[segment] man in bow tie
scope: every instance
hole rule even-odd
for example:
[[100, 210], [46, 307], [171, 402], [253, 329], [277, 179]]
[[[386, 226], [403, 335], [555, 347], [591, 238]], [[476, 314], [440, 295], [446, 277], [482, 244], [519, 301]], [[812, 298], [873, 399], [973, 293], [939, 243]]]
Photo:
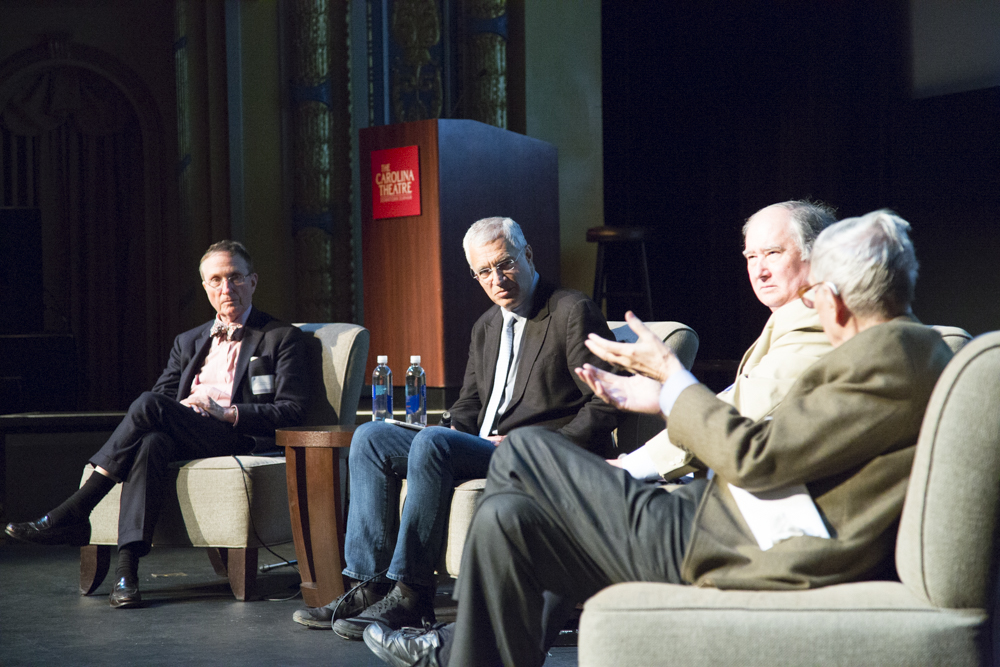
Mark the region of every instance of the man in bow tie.
[[142, 602], [137, 583], [138, 560], [149, 551], [155, 525], [169, 481], [168, 466], [172, 461], [249, 453], [274, 448], [274, 429], [300, 424], [305, 414], [309, 389], [304, 338], [298, 329], [251, 307], [258, 279], [250, 255], [242, 244], [226, 240], [211, 245], [203, 256], [199, 268], [203, 286], [217, 318], [176, 337], [166, 368], [152, 389], [133, 401], [126, 416], [103, 447], [90, 460], [96, 471], [75, 494], [37, 521], [7, 524], [5, 532], [14, 538], [35, 543], [83, 546], [90, 542], [90, 512], [119, 481], [123, 483], [119, 521], [119, 556], [110, 603], [115, 608], [135, 606]]

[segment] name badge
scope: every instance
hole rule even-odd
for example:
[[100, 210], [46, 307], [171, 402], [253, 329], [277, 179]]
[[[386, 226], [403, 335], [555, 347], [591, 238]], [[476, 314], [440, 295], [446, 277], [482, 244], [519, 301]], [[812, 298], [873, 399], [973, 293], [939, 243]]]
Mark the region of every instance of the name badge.
[[251, 390], [254, 395], [258, 395], [274, 393], [274, 375], [251, 376]]

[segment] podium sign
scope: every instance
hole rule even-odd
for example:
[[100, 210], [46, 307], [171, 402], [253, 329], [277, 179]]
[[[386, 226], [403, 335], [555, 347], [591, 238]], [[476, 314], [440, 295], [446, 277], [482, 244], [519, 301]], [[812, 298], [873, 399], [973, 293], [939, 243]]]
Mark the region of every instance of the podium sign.
[[373, 151], [371, 155], [372, 201], [373, 220], [421, 215], [420, 193], [419, 146], [402, 147]]

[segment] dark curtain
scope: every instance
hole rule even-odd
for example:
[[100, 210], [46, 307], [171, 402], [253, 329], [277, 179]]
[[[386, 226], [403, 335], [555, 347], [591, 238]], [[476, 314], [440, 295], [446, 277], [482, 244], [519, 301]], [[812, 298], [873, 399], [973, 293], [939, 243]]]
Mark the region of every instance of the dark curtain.
[[720, 0], [713, 2], [638, 0], [631, 2], [602, 2], [602, 35], [605, 214], [607, 224], [646, 227], [655, 318], [682, 321], [700, 333], [699, 360], [718, 359], [737, 360], [760, 332], [769, 314], [753, 296], [742, 255], [741, 227], [748, 216], [770, 203], [807, 197], [823, 200], [838, 208], [841, 218], [888, 205], [889, 140], [893, 121], [907, 93], [908, 5], [900, 0]]
[[12, 135], [34, 137], [38, 174], [38, 205], [42, 214], [44, 285], [46, 293], [46, 330], [72, 332], [78, 342], [82, 409], [123, 409], [150, 382], [145, 373], [147, 355], [158, 349], [154, 338], [155, 306], [148, 297], [163, 277], [149, 275], [147, 233], [144, 213], [143, 144], [135, 109], [112, 82], [85, 68], [60, 66], [26, 75], [0, 114], [0, 121]]

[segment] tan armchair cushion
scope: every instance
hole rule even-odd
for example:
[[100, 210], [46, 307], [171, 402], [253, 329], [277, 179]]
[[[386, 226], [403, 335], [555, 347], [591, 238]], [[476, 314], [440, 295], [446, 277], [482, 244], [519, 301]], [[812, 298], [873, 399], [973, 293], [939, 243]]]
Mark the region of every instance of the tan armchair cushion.
[[[254, 525], [262, 541], [269, 545], [289, 542], [292, 538], [287, 499], [285, 457], [239, 456], [246, 474], [233, 456], [199, 459], [172, 465], [177, 494], [168, 494], [153, 539], [153, 546], [183, 546], [237, 548], [262, 546], [254, 532]], [[91, 514], [92, 535], [91, 544], [116, 545], [117, 541], [121, 485], [116, 485]], [[82, 476], [81, 485], [94, 471], [88, 464]]]
[[[485, 479], [474, 479], [461, 482], [456, 486], [452, 500], [450, 510], [445, 549], [438, 567], [438, 573], [457, 577], [459, 573], [463, 548], [466, 537], [478, 499], [483, 493], [485, 486]], [[400, 503], [400, 514], [404, 505], [407, 487], [405, 478], [401, 484]]]

